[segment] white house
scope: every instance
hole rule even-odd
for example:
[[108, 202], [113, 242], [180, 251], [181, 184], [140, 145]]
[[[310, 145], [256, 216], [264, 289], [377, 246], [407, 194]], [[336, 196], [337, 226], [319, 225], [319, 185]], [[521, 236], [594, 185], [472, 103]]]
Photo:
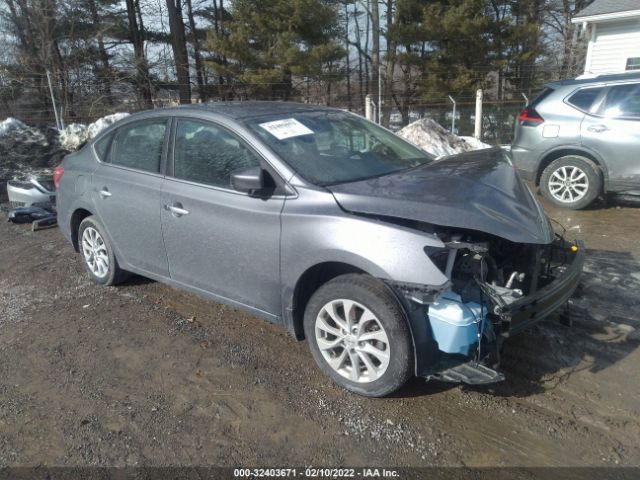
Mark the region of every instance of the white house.
[[619, 73], [632, 70], [640, 70], [640, 0], [596, 0], [591, 4], [582, 10], [572, 19], [572, 23], [582, 24], [587, 33], [589, 41], [585, 67], [585, 74]]

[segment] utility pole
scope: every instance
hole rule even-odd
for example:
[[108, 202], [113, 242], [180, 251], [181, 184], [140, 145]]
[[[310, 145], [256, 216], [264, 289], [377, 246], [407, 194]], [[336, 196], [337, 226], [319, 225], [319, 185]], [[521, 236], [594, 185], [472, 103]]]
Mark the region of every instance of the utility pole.
[[482, 125], [483, 103], [483, 90], [478, 88], [476, 95], [476, 101], [475, 122], [474, 137], [479, 140], [483, 139], [482, 138]]
[[56, 104], [55, 98], [52, 86], [51, 77], [49, 70], [46, 71], [46, 72], [52, 103], [55, 117], [56, 125], [56, 126], [58, 130], [62, 130], [60, 120], [57, 109]]
[[374, 115], [374, 109], [372, 97], [370, 94], [367, 94], [365, 98], [365, 116], [367, 120], [373, 121], [375, 120]]
[[456, 111], [456, 109], [457, 105], [455, 99], [450, 95], [448, 95], [449, 98], [453, 105], [452, 113], [451, 132], [453, 134], [455, 134]]

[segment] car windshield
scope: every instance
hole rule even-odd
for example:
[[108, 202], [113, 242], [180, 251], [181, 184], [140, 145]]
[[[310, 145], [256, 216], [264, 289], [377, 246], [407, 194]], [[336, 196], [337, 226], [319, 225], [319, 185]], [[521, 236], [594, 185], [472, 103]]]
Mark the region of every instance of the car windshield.
[[372, 178], [416, 167], [433, 161], [434, 157], [408, 143], [390, 132], [356, 115], [344, 112], [318, 111], [308, 111], [252, 118], [246, 121], [247, 126], [264, 140], [275, 152], [305, 179], [315, 184], [323, 186]]

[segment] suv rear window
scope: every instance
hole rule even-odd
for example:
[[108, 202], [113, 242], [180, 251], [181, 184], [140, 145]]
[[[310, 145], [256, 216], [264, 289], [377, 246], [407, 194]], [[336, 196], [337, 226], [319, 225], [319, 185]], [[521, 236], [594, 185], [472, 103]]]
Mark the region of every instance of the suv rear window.
[[591, 88], [585, 88], [580, 90], [576, 92], [568, 98], [567, 102], [571, 105], [581, 110], [586, 111], [590, 111], [594, 104], [596, 100], [603, 91], [603, 87], [595, 87]]
[[543, 89], [541, 93], [527, 106], [533, 109], [556, 90], [552, 88], [546, 87], [548, 88]]

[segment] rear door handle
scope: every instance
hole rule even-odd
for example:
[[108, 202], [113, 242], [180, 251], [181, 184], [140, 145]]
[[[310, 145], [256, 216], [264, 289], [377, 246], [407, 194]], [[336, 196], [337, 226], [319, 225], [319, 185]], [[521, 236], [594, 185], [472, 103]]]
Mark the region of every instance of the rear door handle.
[[599, 124], [601, 125], [593, 125], [588, 127], [587, 130], [590, 132], [597, 133], [601, 133], [608, 130], [608, 127], [605, 125]]
[[188, 210], [184, 209], [180, 203], [177, 203], [173, 205], [165, 205], [165, 209], [171, 212], [174, 216], [179, 217], [184, 215], [188, 215], [190, 213]]
[[108, 191], [107, 187], [103, 187], [102, 190], [99, 191], [99, 195], [103, 198], [107, 198], [112, 196], [112, 194]]

